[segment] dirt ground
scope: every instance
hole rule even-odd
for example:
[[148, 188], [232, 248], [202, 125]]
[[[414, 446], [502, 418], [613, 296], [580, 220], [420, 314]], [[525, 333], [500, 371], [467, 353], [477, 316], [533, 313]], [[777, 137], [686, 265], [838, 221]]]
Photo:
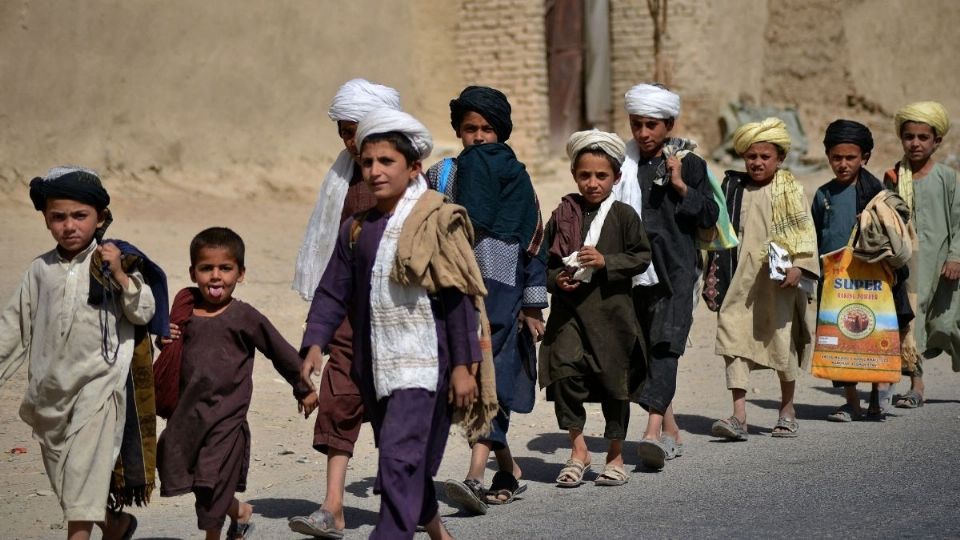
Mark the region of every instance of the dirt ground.
[[[271, 195], [231, 197], [229, 193], [218, 193], [215, 185], [200, 186], [154, 185], [149, 188], [128, 180], [119, 185], [107, 183], [112, 195], [115, 221], [106, 236], [127, 239], [140, 247], [166, 270], [172, 292], [188, 284], [188, 244], [193, 235], [204, 227], [216, 225], [231, 227], [243, 237], [247, 245], [247, 275], [235, 294], [264, 312], [291, 342], [298, 345], [308, 305], [290, 288], [293, 266], [306, 222], [314, 202], [312, 198]], [[0, 391], [0, 503], [0, 518], [5, 524], [4, 538], [48, 538], [61, 524], [61, 512], [43, 470], [38, 445], [32, 440], [29, 428], [18, 419], [17, 410], [25, 388], [26, 369], [22, 368]], [[249, 417], [254, 437], [248, 499], [264, 488], [300, 480], [322, 481], [322, 456], [310, 448], [313, 421], [300, 419], [286, 384], [262, 356], [256, 364], [254, 398]], [[25, 190], [15, 199], [11, 196], [0, 202], [0, 226], [4, 231], [0, 244], [0, 297], [5, 301], [12, 295], [25, 268], [36, 255], [54, 246], [39, 214], [32, 210]], [[678, 406], [689, 410], [701, 388], [722, 386], [722, 370], [712, 354], [715, 318], [701, 306], [690, 340], [692, 346], [682, 366]], [[516, 420], [511, 432], [521, 442], [556, 430], [551, 404], [539, 403], [534, 413]], [[156, 496], [149, 509], [178, 519], [193, 520], [191, 497], [164, 499]], [[573, 185], [570, 181], [555, 180], [537, 185], [546, 217]], [[365, 429], [352, 468], [372, 477], [377, 463], [369, 431]], [[451, 444], [445, 463], [466, 463], [468, 453], [464, 445]], [[10, 454], [17, 446], [28, 449], [25, 454]], [[642, 417], [635, 415], [634, 427], [642, 424]], [[321, 492], [304, 496], [316, 500]], [[601, 436], [600, 422], [592, 425]]]

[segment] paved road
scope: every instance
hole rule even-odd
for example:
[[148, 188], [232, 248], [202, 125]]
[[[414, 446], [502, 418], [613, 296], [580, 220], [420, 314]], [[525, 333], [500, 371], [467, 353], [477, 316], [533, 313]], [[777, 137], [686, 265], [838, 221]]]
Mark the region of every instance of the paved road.
[[[589, 483], [573, 490], [554, 487], [553, 480], [567, 455], [566, 436], [554, 430], [551, 404], [539, 402], [536, 411], [517, 422], [517, 451], [529, 488], [523, 499], [506, 506], [493, 508], [485, 517], [466, 517], [442, 503], [441, 512], [450, 531], [459, 538], [621, 538], [744, 537], [856, 538], [861, 537], [960, 538], [957, 504], [960, 495], [960, 394], [957, 377], [942, 358], [929, 370], [927, 406], [913, 411], [899, 410], [884, 422], [833, 424], [821, 419], [842, 401], [829, 384], [806, 376], [799, 384], [800, 437], [794, 440], [770, 438], [768, 425], [776, 419], [776, 383], [772, 372], [757, 374], [758, 385], [749, 395], [748, 413], [752, 420], [750, 441], [739, 443], [719, 442], [708, 434], [713, 417], [728, 415], [725, 391], [717, 383], [685, 397], [683, 411], [709, 411], [710, 417], [690, 412], [679, 417], [685, 431], [686, 455], [656, 474], [639, 468], [634, 443], [625, 445], [633, 479], [624, 487], [601, 488]], [[246, 497], [256, 506], [257, 538], [296, 538], [286, 529], [286, 517], [310, 512], [317, 506], [319, 467], [306, 464], [298, 481], [256, 489]], [[373, 457], [358, 460], [350, 473], [347, 499], [348, 538], [366, 538], [377, 518], [378, 498], [372, 494]], [[140, 538], [196, 538], [190, 497], [183, 497], [178, 504], [141, 512]], [[461, 442], [453, 439], [439, 478], [463, 477], [466, 454]], [[601, 463], [605, 447], [601, 438], [589, 438], [595, 462]], [[637, 413], [630, 431], [635, 441], [645, 416]], [[722, 382], [722, 370], [713, 362], [702, 367]], [[602, 430], [600, 415], [592, 413], [590, 424]], [[681, 378], [701, 369], [692, 365]], [[367, 430], [360, 445], [369, 444]]]

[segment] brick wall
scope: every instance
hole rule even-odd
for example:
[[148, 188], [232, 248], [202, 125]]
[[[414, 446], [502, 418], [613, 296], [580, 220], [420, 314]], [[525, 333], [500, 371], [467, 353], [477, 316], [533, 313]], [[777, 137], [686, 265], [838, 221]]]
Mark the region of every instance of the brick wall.
[[547, 167], [549, 128], [545, 31], [544, 23], [545, 5], [543, 0], [462, 0], [460, 8], [457, 37], [461, 72], [466, 83], [490, 86], [501, 90], [507, 95], [513, 110], [514, 131], [509, 141], [521, 161], [525, 162], [532, 174], [543, 173]]

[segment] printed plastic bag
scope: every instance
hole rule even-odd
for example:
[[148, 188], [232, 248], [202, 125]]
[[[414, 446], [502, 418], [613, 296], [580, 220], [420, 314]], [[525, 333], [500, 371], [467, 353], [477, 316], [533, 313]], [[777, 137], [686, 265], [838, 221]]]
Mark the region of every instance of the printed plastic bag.
[[867, 263], [854, 257], [852, 247], [846, 247], [822, 256], [824, 279], [817, 323], [817, 336], [812, 362], [812, 375], [836, 381], [886, 383], [899, 381], [901, 374], [900, 341], [897, 316], [891, 289], [893, 275], [885, 265]]

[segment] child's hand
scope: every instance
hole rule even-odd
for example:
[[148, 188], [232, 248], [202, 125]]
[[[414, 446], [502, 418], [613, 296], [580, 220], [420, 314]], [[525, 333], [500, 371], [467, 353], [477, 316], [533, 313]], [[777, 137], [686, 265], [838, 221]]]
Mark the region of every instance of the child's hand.
[[306, 356], [301, 365], [301, 369], [300, 373], [302, 382], [310, 387], [316, 393], [316, 388], [311, 377], [313, 373], [320, 373], [323, 366], [323, 356], [321, 348], [315, 345], [309, 348]]
[[318, 394], [314, 391], [312, 391], [298, 402], [298, 412], [302, 413], [306, 420], [318, 406], [319, 402]]
[[121, 289], [125, 289], [128, 284], [128, 278], [122, 268], [121, 259], [121, 253], [119, 248], [110, 241], [98, 247], [97, 250], [100, 254], [103, 260], [109, 267], [111, 273], [116, 282], [120, 285]]
[[475, 378], [472, 374], [468, 366], [461, 365], [453, 368], [451, 375], [451, 382], [453, 389], [452, 404], [458, 408], [465, 408], [471, 405], [478, 397], [479, 393]]
[[786, 288], [797, 287], [799, 283], [800, 279], [802, 275], [802, 270], [797, 267], [792, 267], [787, 269], [785, 273], [785, 279], [781, 282], [780, 287], [781, 289]]
[[176, 340], [180, 339], [181, 335], [178, 325], [171, 323], [169, 325], [170, 337], [160, 337], [160, 342], [162, 346], [166, 346]]
[[960, 279], [960, 262], [956, 261], [948, 261], [944, 263], [941, 273], [946, 280], [956, 280]]
[[565, 271], [561, 271], [558, 275], [556, 279], [557, 286], [564, 292], [571, 292], [578, 288], [581, 283], [572, 279], [572, 276]]
[[579, 251], [578, 257], [577, 259], [580, 264], [585, 267], [590, 267], [596, 270], [601, 269], [605, 267], [605, 260], [602, 254], [592, 246], [584, 246]]
[[532, 337], [537, 341], [541, 341], [545, 332], [544, 320], [541, 309], [537, 308], [523, 308], [519, 315], [519, 323], [526, 326]]
[[687, 193], [688, 187], [681, 177], [681, 164], [680, 159], [675, 156], [666, 157], [666, 165], [670, 173], [670, 181], [671, 185], [681, 197], [685, 197]]

